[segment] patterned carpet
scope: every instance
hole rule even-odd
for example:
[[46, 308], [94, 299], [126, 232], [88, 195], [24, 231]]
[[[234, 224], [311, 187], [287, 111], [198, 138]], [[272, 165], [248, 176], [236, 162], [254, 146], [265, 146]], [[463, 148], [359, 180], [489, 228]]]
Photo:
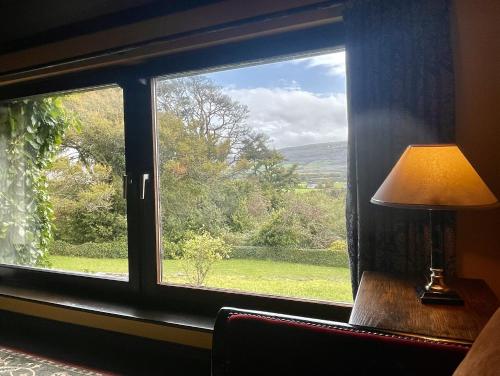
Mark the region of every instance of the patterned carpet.
[[46, 359], [4, 347], [0, 347], [0, 376], [101, 376], [105, 374], [94, 371]]

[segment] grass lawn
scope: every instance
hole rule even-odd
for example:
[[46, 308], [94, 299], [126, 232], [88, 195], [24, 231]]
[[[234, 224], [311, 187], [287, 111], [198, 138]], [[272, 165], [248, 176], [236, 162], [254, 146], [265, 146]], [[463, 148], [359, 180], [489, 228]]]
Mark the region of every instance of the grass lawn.
[[[260, 260], [233, 259], [220, 261], [214, 264], [205, 282], [206, 287], [225, 288], [274, 295], [334, 301], [352, 302], [352, 294], [349, 269], [340, 267], [327, 267], [303, 264]], [[54, 269], [61, 269], [81, 272], [98, 273], [127, 274], [127, 259], [102, 259], [80, 258], [61, 256], [50, 256], [49, 259]], [[169, 283], [185, 284], [189, 283], [180, 260], [163, 260], [163, 281]]]

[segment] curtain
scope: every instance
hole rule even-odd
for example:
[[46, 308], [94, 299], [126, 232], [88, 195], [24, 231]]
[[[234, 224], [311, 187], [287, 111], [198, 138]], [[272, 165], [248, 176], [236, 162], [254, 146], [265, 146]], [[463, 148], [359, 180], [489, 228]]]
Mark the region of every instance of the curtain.
[[[369, 270], [420, 276], [429, 275], [430, 253], [428, 214], [425, 210], [397, 209], [373, 205], [369, 201], [408, 144], [429, 143], [448, 143], [454, 141], [454, 77], [450, 39], [449, 0], [355, 0], [347, 4], [344, 19], [346, 31], [347, 83], [349, 129], [347, 215], [348, 244], [353, 290], [355, 296], [363, 271]], [[445, 269], [448, 276], [454, 274], [454, 218], [452, 212], [442, 216], [444, 232], [443, 246], [445, 254]]]

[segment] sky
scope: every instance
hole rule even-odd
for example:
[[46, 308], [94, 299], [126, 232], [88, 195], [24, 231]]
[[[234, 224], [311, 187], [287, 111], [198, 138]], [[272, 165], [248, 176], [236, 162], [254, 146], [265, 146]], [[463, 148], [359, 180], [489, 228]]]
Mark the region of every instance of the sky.
[[347, 137], [346, 100], [345, 89], [345, 52], [341, 51], [327, 54], [279, 62], [270, 63], [204, 74], [223, 88], [224, 92], [240, 103], [247, 105], [250, 113], [246, 124], [256, 131], [267, 134], [275, 148], [279, 148], [334, 141], [345, 141]]

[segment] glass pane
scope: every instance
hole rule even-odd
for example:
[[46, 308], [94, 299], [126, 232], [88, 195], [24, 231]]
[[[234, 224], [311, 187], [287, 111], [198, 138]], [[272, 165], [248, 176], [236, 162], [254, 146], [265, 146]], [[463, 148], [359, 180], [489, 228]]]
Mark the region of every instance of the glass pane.
[[122, 90], [116, 86], [58, 95], [39, 96], [0, 104], [0, 263], [87, 273], [105, 277], [128, 279], [126, 203], [122, 196], [122, 176], [125, 170], [123, 109]]
[[352, 301], [346, 242], [345, 215], [347, 131], [345, 85], [345, 56], [343, 51], [181, 77], [158, 78], [156, 83], [158, 147], [163, 267], [162, 282], [328, 301]]

